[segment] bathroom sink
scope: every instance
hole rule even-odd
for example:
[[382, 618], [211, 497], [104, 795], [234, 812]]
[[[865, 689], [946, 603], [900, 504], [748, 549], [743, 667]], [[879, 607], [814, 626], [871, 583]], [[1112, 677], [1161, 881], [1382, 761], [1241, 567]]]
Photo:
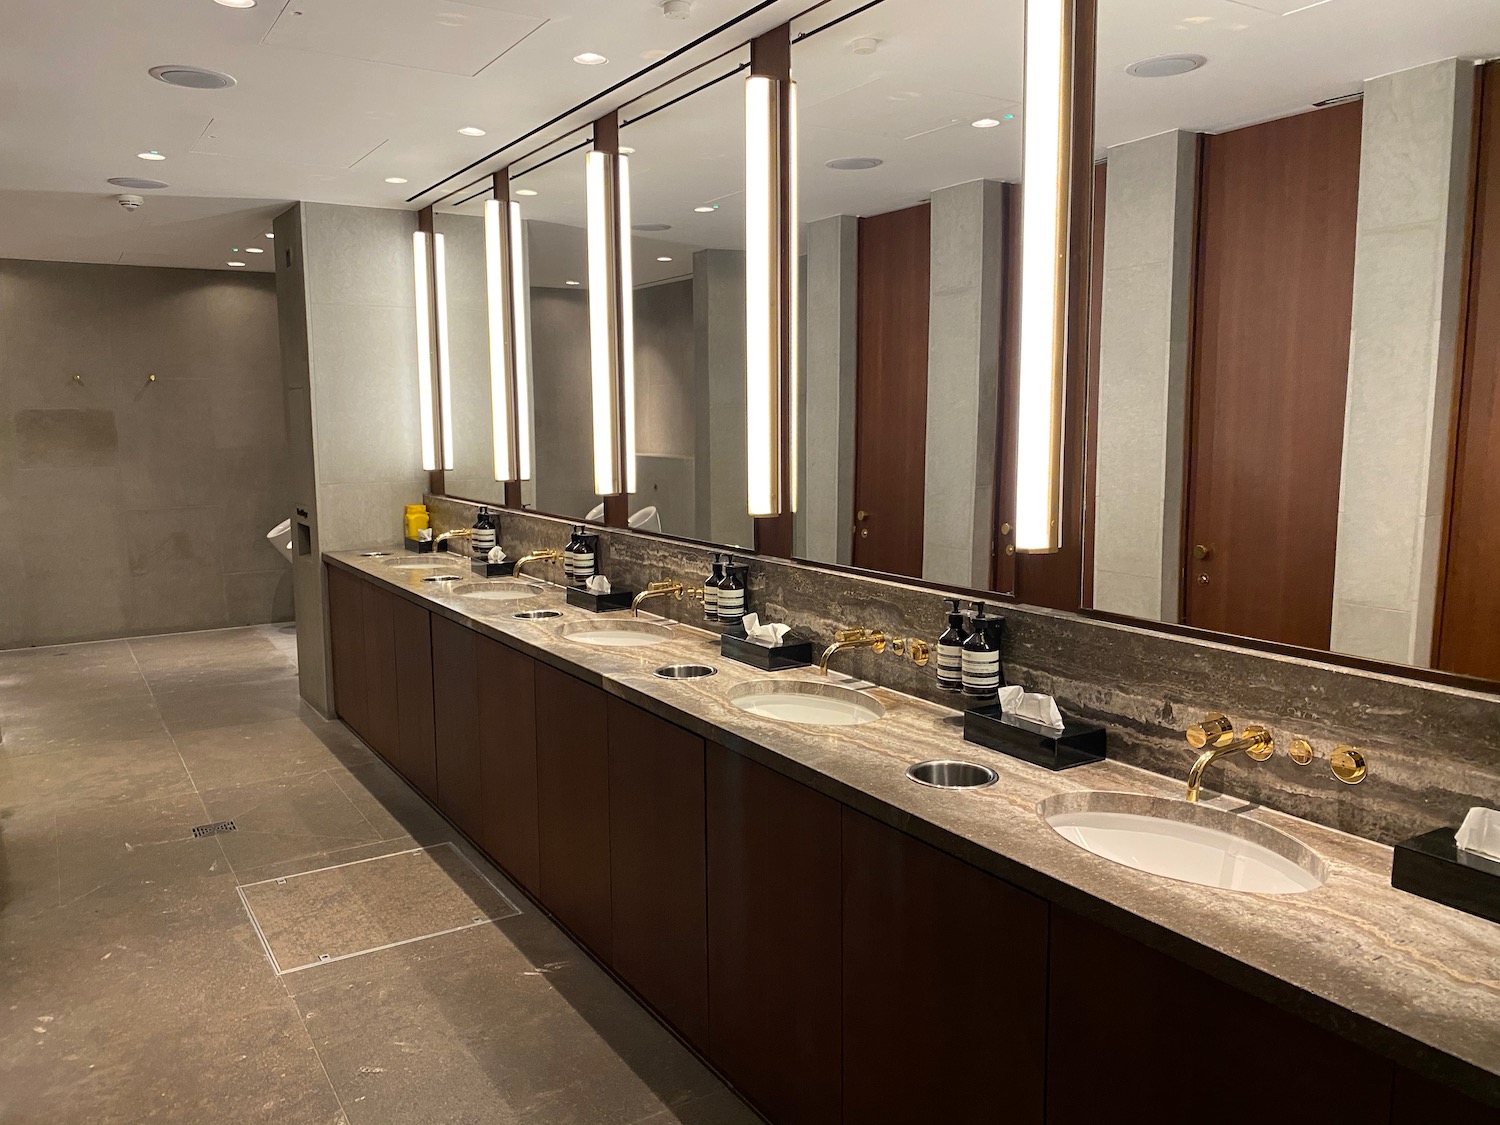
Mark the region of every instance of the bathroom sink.
[[801, 724], [838, 726], [857, 725], [875, 721], [884, 715], [884, 705], [858, 691], [834, 685], [801, 681], [762, 680], [742, 684], [730, 691], [729, 698], [735, 707], [755, 715]]
[[542, 586], [527, 583], [501, 580], [497, 581], [470, 583], [454, 587], [447, 592], [453, 595], [476, 603], [493, 602], [507, 602], [534, 598], [545, 590]]
[[1071, 842], [1103, 858], [1148, 873], [1220, 889], [1269, 894], [1303, 893], [1322, 885], [1328, 876], [1326, 864], [1310, 849], [1287, 834], [1236, 813], [1185, 801], [1125, 793], [1088, 792], [1061, 794], [1043, 801], [1037, 810], [1053, 829]]
[[461, 569], [463, 565], [463, 561], [453, 556], [418, 555], [413, 557], [396, 558], [382, 564], [395, 569], [444, 569], [448, 570]]
[[624, 648], [643, 647], [657, 644], [673, 635], [669, 628], [652, 623], [633, 620], [611, 620], [608, 624], [589, 621], [573, 622], [558, 628], [558, 636], [571, 641], [602, 647], [617, 647]]

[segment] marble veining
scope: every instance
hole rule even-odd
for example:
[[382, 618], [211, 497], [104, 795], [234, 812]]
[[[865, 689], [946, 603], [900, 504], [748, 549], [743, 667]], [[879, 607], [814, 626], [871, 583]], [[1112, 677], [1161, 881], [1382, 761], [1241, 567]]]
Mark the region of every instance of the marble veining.
[[[1391, 849], [1377, 842], [1221, 795], [1209, 805], [1285, 833], [1314, 851], [1328, 868], [1326, 884], [1297, 895], [1260, 895], [1214, 890], [1138, 872], [1090, 854], [1052, 831], [1037, 811], [1042, 802], [1062, 794], [1108, 791], [1176, 799], [1183, 784], [1116, 759], [1055, 774], [962, 741], [960, 712], [884, 686], [867, 690], [886, 710], [881, 720], [858, 726], [810, 727], [758, 717], [733, 706], [732, 691], [769, 674], [723, 658], [712, 633], [679, 627], [657, 646], [615, 650], [559, 642], [558, 623], [598, 619], [566, 604], [560, 591], [548, 591], [529, 604], [560, 609], [564, 617], [545, 622], [517, 621], [505, 606], [483, 607], [424, 586], [410, 574], [343, 553], [331, 562], [375, 577], [409, 598], [810, 786], [1072, 911], [1085, 914], [1444, 1082], [1500, 1105], [1500, 927], [1390, 887]], [[936, 757], [973, 761], [998, 771], [1000, 782], [986, 789], [949, 792], [915, 785], [904, 777], [907, 767]], [[720, 673], [707, 679], [670, 681], [652, 675], [663, 662], [709, 663]], [[769, 676], [782, 682], [824, 683], [814, 672], [799, 670]], [[829, 683], [851, 685], [853, 677], [833, 672]]]

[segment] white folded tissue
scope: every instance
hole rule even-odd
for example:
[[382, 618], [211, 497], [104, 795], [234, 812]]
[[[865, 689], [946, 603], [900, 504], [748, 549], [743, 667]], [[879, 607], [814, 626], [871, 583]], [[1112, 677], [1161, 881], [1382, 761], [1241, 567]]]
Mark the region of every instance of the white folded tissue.
[[501, 547], [497, 546], [489, 550], [487, 557], [487, 561], [492, 564], [496, 564], [504, 562], [507, 556]]
[[741, 620], [748, 639], [766, 646], [776, 647], [790, 631], [790, 626], [785, 624], [761, 623], [756, 613], [747, 613]]
[[598, 595], [605, 595], [610, 593], [612, 588], [609, 579], [602, 575], [594, 575], [586, 580], [586, 587], [589, 592]]
[[1456, 844], [1462, 850], [1500, 861], [1500, 811], [1482, 807], [1472, 807], [1456, 833]]
[[1056, 730], [1062, 730], [1065, 724], [1053, 698], [1049, 695], [1025, 692], [1020, 686], [1009, 685], [999, 688], [999, 700], [1003, 714]]
[[433, 529], [429, 528], [418, 529], [417, 542], [423, 542], [433, 541]]

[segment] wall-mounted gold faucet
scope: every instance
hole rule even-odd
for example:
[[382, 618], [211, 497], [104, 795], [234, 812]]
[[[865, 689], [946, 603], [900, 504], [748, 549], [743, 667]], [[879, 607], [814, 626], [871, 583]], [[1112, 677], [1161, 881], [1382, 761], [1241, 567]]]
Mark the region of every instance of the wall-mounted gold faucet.
[[521, 557], [516, 563], [513, 569], [513, 577], [518, 578], [522, 577], [522, 567], [531, 562], [555, 562], [564, 559], [562, 550], [548, 548], [531, 552]]
[[819, 674], [827, 676], [829, 660], [838, 652], [849, 649], [868, 648], [878, 654], [886, 652], [887, 646], [894, 655], [908, 657], [919, 666], [925, 666], [930, 658], [930, 645], [926, 641], [916, 638], [888, 638], [883, 632], [855, 628], [836, 633], [834, 642], [823, 652], [818, 665]]
[[1274, 739], [1266, 728], [1254, 725], [1247, 726], [1240, 739], [1234, 740], [1231, 722], [1222, 714], [1209, 714], [1203, 721], [1188, 728], [1186, 738], [1190, 745], [1202, 751], [1192, 766], [1187, 779], [1186, 801], [1197, 804], [1203, 772], [1213, 763], [1225, 757], [1241, 752], [1254, 761], [1265, 761], [1274, 754]]
[[647, 589], [636, 595], [632, 603], [632, 616], [639, 617], [639, 607], [646, 600], [657, 597], [671, 596], [680, 601], [684, 598], [701, 600], [703, 593], [703, 587], [685, 588], [681, 582], [668, 580], [649, 583]]
[[442, 533], [436, 536], [434, 540], [434, 550], [436, 551], [439, 544], [443, 543], [451, 539], [472, 539], [472, 530], [468, 528], [457, 528]]

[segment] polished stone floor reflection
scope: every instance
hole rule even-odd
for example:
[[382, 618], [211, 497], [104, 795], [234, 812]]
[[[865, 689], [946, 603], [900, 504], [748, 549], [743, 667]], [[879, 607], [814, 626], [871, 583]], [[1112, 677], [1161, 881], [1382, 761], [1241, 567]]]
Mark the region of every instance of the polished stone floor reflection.
[[[298, 700], [291, 627], [270, 626], [0, 653], [0, 1123], [262, 1122], [331, 1125], [537, 1122], [547, 1125], [748, 1125], [758, 1119], [341, 724], [324, 720]], [[352, 876], [298, 889], [327, 896], [327, 914], [287, 899], [290, 956], [343, 940], [342, 952], [369, 942], [354, 926], [420, 934], [400, 908], [402, 878], [412, 897], [453, 904], [455, 894], [487, 904], [474, 870], [520, 908], [520, 914], [277, 976], [241, 897], [240, 887], [425, 847], [442, 862], [415, 862], [407, 872], [371, 865]], [[233, 820], [234, 832], [195, 838], [194, 826]]]

